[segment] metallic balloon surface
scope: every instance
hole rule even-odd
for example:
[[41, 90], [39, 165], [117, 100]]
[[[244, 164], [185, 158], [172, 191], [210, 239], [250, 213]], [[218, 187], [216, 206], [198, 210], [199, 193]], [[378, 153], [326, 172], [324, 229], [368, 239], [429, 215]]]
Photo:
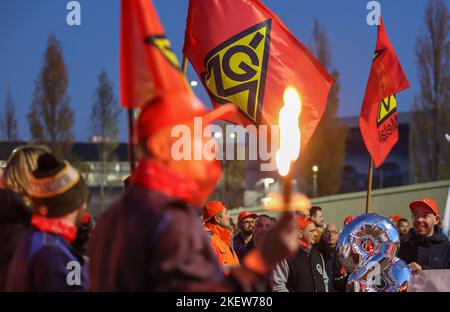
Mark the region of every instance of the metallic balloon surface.
[[337, 243], [337, 256], [340, 263], [348, 271], [347, 288], [348, 291], [368, 292], [400, 292], [407, 291], [411, 285], [412, 275], [411, 271], [403, 261], [396, 257], [400, 244], [399, 235], [394, 225], [390, 220], [383, 216], [378, 214], [365, 214], [357, 217], [343, 228]]

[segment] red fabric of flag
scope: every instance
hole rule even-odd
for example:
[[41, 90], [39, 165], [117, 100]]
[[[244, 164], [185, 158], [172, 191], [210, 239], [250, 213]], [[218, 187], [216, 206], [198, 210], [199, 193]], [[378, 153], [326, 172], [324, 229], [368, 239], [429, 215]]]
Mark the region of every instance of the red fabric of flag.
[[151, 1], [147, 0], [121, 0], [121, 30], [120, 63], [120, 93], [121, 105], [126, 108], [141, 108], [157, 97], [162, 97], [170, 93], [186, 93], [191, 91], [179, 69], [179, 64], [176, 55], [172, 50], [170, 42], [167, 38], [156, 11]]
[[361, 133], [366, 147], [374, 161], [376, 167], [380, 166], [398, 140], [398, 119], [396, 94], [401, 91], [409, 87], [409, 83], [404, 73], [400, 63], [387, 35], [383, 24], [381, 18], [378, 27], [378, 33], [376, 49], [368, 81], [360, 115], [359, 121]]
[[196, 71], [209, 94], [214, 107], [227, 103], [232, 103], [239, 107], [239, 113], [227, 121], [243, 125], [253, 124], [258, 125], [267, 125], [278, 124], [278, 115], [283, 103], [283, 92], [289, 86], [295, 87], [299, 93], [302, 101], [302, 112], [300, 118], [300, 126], [302, 137], [302, 145], [306, 144], [314, 132], [325, 110], [329, 91], [333, 83], [333, 79], [313, 55], [298, 41], [277, 16], [259, 1], [255, 0], [190, 0], [185, 36], [184, 52]]

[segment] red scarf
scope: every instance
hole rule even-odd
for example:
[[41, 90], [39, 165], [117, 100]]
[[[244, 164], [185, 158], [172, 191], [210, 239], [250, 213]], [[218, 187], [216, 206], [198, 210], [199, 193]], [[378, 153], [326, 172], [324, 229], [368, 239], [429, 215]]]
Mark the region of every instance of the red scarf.
[[41, 216], [33, 215], [31, 219], [31, 225], [43, 232], [51, 233], [56, 234], [62, 237], [67, 243], [71, 244], [75, 239], [77, 235], [77, 228], [62, 219], [58, 218], [46, 218]]
[[195, 193], [199, 192], [199, 188], [195, 182], [187, 178], [181, 176], [169, 170], [163, 166], [151, 160], [141, 160], [138, 166], [131, 176], [131, 182], [137, 184], [146, 188], [151, 189], [168, 196], [185, 202], [191, 204], [195, 201], [193, 199]]
[[311, 244], [310, 244], [304, 240], [302, 239], [300, 239], [299, 242], [300, 247], [304, 249], [307, 249], [312, 247]]

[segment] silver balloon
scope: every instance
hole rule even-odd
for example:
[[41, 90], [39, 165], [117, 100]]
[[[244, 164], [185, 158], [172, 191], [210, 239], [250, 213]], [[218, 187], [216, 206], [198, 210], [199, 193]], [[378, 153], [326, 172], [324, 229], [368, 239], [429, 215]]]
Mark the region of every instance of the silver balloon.
[[411, 285], [412, 275], [411, 271], [402, 260], [396, 257], [400, 242], [399, 235], [396, 228], [390, 220], [383, 216], [376, 214], [365, 214], [357, 217], [346, 225], [341, 231], [337, 244], [337, 256], [339, 261], [349, 274], [347, 282], [347, 290], [361, 292], [392, 292], [407, 291]]

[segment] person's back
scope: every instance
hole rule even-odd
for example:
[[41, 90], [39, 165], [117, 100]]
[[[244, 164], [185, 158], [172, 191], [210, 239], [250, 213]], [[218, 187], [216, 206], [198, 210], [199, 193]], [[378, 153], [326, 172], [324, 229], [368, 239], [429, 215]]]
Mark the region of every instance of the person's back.
[[0, 189], [0, 270], [0, 291], [5, 289], [7, 275], [9, 266], [15, 251], [23, 235], [26, 231], [28, 227], [31, 213], [23, 204], [15, 193], [6, 189]]
[[29, 225], [32, 212], [29, 190], [29, 180], [37, 165], [37, 160], [40, 155], [50, 151], [47, 147], [36, 145], [25, 145], [17, 148], [13, 151], [7, 161], [6, 166], [0, 178], [0, 205], [0, 291], [4, 289], [6, 281], [9, 265], [20, 240]]
[[46, 153], [39, 156], [36, 169], [30, 182], [30, 193], [34, 211], [30, 221], [30, 228], [22, 237], [9, 267], [6, 289], [8, 291], [84, 291], [87, 287], [87, 268], [83, 257], [73, 249], [72, 244], [76, 239], [77, 231], [83, 223], [87, 208], [88, 188], [81, 174], [66, 161], [57, 158], [54, 154]]
[[[18, 246], [10, 267], [6, 288], [7, 291], [18, 291], [22, 292], [39, 291], [84, 291], [87, 287], [87, 269], [86, 264], [82, 256], [77, 254], [63, 238], [53, 233], [43, 232], [33, 227], [31, 227], [23, 236]], [[68, 276], [71, 267], [68, 268], [68, 264], [75, 260], [80, 266], [80, 284], [74, 283], [68, 283]]]
[[224, 278], [216, 259], [209, 247], [209, 243], [199, 221], [198, 216], [194, 209], [158, 192], [132, 184], [127, 192], [100, 219], [94, 232], [90, 246], [91, 263], [90, 282], [91, 289], [95, 291], [171, 291], [194, 290], [201, 285], [203, 281], [214, 282], [221, 282]]

